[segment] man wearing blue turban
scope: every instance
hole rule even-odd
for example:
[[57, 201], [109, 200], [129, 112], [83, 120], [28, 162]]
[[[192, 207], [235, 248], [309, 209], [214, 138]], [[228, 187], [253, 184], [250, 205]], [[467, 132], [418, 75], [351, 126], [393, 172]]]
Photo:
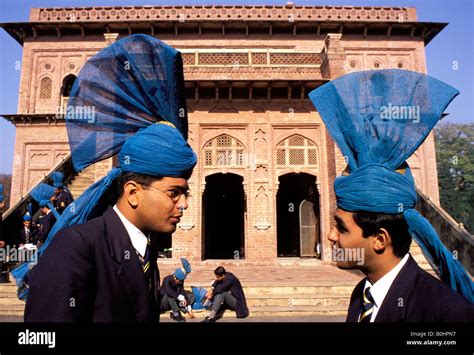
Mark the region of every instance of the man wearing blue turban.
[[108, 175], [87, 189], [79, 198], [66, 208], [39, 253], [39, 263], [26, 275], [29, 266], [15, 270], [14, 274], [23, 296], [27, 292], [25, 321], [122, 322], [155, 322], [159, 320], [159, 274], [157, 266], [157, 239], [160, 233], [173, 233], [187, 207], [188, 180], [196, 163], [196, 155], [186, 141], [187, 135], [187, 119], [181, 56], [179, 52], [153, 37], [142, 35], [133, 35], [120, 40], [101, 51], [86, 62], [74, 84], [69, 101], [66, 122], [74, 167], [78, 172], [93, 163], [118, 153], [119, 165], [111, 170]]
[[32, 219], [31, 215], [28, 211], [23, 217], [23, 226], [20, 232], [20, 247], [24, 244], [32, 244], [36, 242], [36, 235], [38, 231], [34, 225], [32, 225]]
[[44, 244], [49, 234], [52, 230], [60, 215], [54, 207], [52, 200], [55, 192], [55, 188], [45, 183], [41, 183], [32, 190], [31, 195], [33, 199], [37, 201], [40, 207], [41, 211], [41, 216], [39, 220], [39, 229], [35, 237], [35, 243], [39, 246]]
[[[322, 118], [329, 132], [341, 150], [348, 164], [343, 176], [336, 178], [334, 186], [337, 202], [335, 217], [336, 225], [328, 237], [338, 252], [337, 265], [342, 269], [360, 269], [366, 276], [354, 289], [351, 299], [347, 318], [347, 322], [414, 321], [461, 321], [474, 319], [473, 294], [473, 284], [470, 277], [456, 258], [443, 245], [431, 224], [414, 209], [417, 199], [414, 181], [406, 161], [422, 143], [441, 116], [447, 106], [458, 93], [454, 88], [427, 75], [403, 70], [383, 70], [352, 73], [339, 78], [311, 92], [309, 96]], [[443, 282], [439, 281], [420, 268], [408, 252], [413, 236]], [[363, 251], [362, 260], [350, 256], [361, 254], [353, 251]]]
[[195, 300], [194, 292], [184, 290], [184, 282], [187, 276], [191, 271], [191, 266], [187, 259], [181, 258], [182, 267], [176, 269], [172, 275], [169, 275], [164, 278], [160, 289], [161, 303], [160, 311], [163, 312], [171, 310], [170, 316], [174, 321], [181, 322], [185, 322], [185, 318], [181, 314], [181, 312], [187, 313], [190, 318], [195, 318], [194, 314], [192, 310], [192, 306]]
[[53, 203], [55, 208], [61, 215], [65, 208], [71, 204], [74, 200], [71, 193], [64, 185], [64, 173], [60, 172], [53, 172], [50, 176], [51, 180], [53, 181], [53, 185], [56, 189], [53, 198]]

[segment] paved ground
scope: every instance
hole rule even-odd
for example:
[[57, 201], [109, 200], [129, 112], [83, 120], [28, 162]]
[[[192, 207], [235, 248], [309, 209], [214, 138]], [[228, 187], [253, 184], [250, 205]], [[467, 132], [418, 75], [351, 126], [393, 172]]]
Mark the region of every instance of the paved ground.
[[[250, 317], [245, 319], [229, 318], [226, 317], [219, 320], [219, 322], [236, 322], [241, 323], [250, 322], [254, 323], [255, 322], [344, 322], [346, 317], [340, 316], [301, 316], [299, 317]], [[0, 316], [0, 323], [5, 322], [21, 322], [23, 321], [22, 317], [10, 316]], [[161, 317], [161, 322], [166, 323], [174, 322], [169, 318], [167, 314], [163, 314]], [[187, 322], [198, 322], [202, 321], [202, 317], [198, 318], [192, 319], [187, 319]]]
[[[334, 266], [326, 264], [322, 264], [320, 260], [312, 259], [293, 259], [296, 261], [278, 261], [284, 265], [267, 266], [247, 265], [234, 261], [210, 261], [202, 262], [198, 265], [192, 265], [192, 271], [188, 276], [186, 280], [186, 286], [197, 285], [204, 285], [208, 286], [214, 279], [213, 271], [217, 266], [222, 265], [229, 271], [236, 275], [244, 286], [302, 286], [325, 285], [355, 285], [364, 277], [359, 271], [347, 271], [341, 270]], [[159, 259], [158, 263], [160, 269], [161, 279], [174, 272], [176, 268], [180, 266], [178, 262], [169, 260]]]

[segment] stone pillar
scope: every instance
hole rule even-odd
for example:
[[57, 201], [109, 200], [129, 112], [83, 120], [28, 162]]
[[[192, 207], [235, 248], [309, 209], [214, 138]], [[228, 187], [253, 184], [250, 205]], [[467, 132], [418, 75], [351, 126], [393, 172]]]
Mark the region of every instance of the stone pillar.
[[345, 51], [341, 44], [341, 40], [342, 34], [338, 33], [329, 33], [325, 39], [325, 46], [323, 50], [323, 61], [321, 67], [321, 71], [324, 78], [334, 79], [347, 73], [344, 68], [346, 57]]

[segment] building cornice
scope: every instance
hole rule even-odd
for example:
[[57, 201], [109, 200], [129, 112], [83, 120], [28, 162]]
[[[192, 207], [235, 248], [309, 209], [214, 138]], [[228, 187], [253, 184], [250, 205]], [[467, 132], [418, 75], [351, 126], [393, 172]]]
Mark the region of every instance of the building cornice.
[[237, 34], [242, 36], [261, 35], [271, 36], [284, 34], [292, 36], [303, 35], [319, 36], [323, 37], [329, 33], [339, 33], [343, 35], [356, 35], [365, 38], [373, 36], [417, 38], [422, 39], [427, 45], [448, 23], [422, 22], [403, 22], [347, 21], [311, 21], [295, 20], [294, 22], [269, 20], [249, 21], [240, 20], [238, 21], [222, 19], [218, 21], [210, 21], [206, 19], [181, 22], [176, 20], [169, 19], [167, 20], [128, 21], [88, 22], [75, 21], [71, 22], [22, 22], [0, 23], [1, 27], [22, 45], [26, 41], [40, 41], [46, 39], [67, 37], [69, 42], [74, 37], [80, 40], [88, 36], [101, 36], [105, 33], [118, 33], [122, 37], [137, 33], [142, 33], [161, 38], [165, 36], [179, 37], [189, 35], [200, 37], [208, 34], [224, 36]]

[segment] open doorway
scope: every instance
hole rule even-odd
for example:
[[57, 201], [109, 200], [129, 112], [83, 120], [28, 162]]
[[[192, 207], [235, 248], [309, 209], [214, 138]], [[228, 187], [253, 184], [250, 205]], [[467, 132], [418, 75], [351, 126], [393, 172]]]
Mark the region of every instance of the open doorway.
[[226, 174], [218, 173], [206, 177], [206, 185], [202, 201], [203, 221], [203, 235], [204, 259], [243, 259], [245, 255], [244, 242], [245, 233], [244, 222], [244, 216], [246, 207], [245, 198], [243, 187], [243, 178], [238, 175], [228, 173]]
[[319, 225], [319, 195], [316, 186], [316, 177], [312, 175], [304, 173], [292, 173], [279, 176], [279, 189], [277, 195], [277, 255], [280, 257], [316, 257], [320, 258], [321, 251]]

